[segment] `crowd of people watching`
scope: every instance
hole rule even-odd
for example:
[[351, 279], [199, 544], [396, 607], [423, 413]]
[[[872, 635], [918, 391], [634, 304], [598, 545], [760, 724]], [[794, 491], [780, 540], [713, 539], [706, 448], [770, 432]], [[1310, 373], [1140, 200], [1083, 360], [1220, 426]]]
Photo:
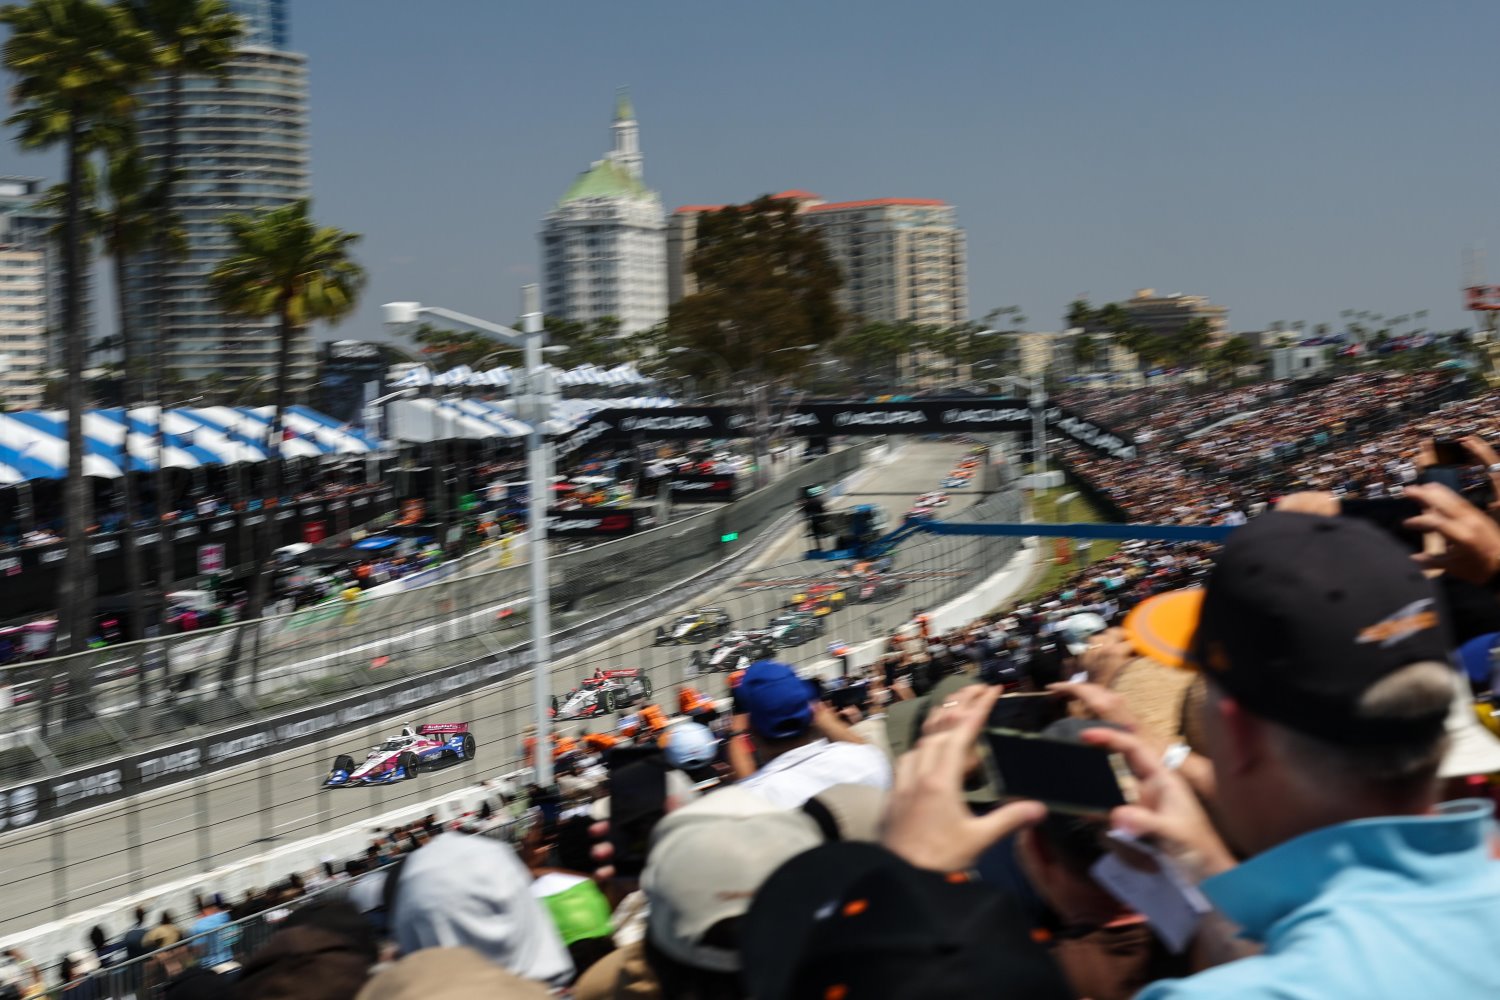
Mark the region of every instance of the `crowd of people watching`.
[[[167, 997], [320, 998], [573, 997], [577, 1000], [980, 997], [1185, 999], [1499, 996], [1500, 840], [1494, 821], [1500, 742], [1480, 721], [1474, 695], [1491, 690], [1500, 617], [1500, 526], [1483, 506], [1431, 478], [1433, 436], [1465, 436], [1481, 478], [1500, 475], [1486, 451], [1496, 399], [1487, 394], [1422, 411], [1438, 380], [1371, 381], [1362, 373], [1315, 397], [1247, 394], [1215, 411], [1220, 422], [1247, 405], [1259, 412], [1192, 439], [1209, 445], [1145, 451], [1130, 463], [1067, 453], [1071, 470], [1130, 519], [1235, 526], [1225, 544], [1133, 542], [1080, 568], [1051, 593], [944, 632], [920, 613], [898, 629], [869, 667], [815, 682], [770, 659], [731, 676], [726, 692], [678, 691], [678, 713], [639, 712], [609, 731], [556, 738], [554, 787], [495, 791], [474, 813], [379, 832], [363, 855], [232, 904], [206, 894], [190, 927], [138, 912], [135, 926], [57, 964], [69, 998], [92, 1000], [149, 984]], [[1340, 515], [1346, 499], [1403, 498], [1414, 510], [1397, 526]], [[135, 981], [79, 971], [131, 950], [158, 950]], [[45, 995], [36, 971], [11, 957], [17, 996]], [[232, 921], [258, 912], [270, 936], [252, 941]], [[1424, 540], [1415, 552], [1393, 527]]]

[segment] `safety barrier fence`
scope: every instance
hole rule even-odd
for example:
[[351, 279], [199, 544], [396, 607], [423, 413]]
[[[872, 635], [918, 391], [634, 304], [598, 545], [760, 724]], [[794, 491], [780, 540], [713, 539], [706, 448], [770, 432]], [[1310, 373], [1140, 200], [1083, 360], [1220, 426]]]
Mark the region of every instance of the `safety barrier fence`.
[[[100, 763], [83, 775], [11, 787], [4, 816], [18, 832], [0, 841], [8, 864], [0, 871], [1, 935], [263, 853], [273, 846], [347, 827], [369, 817], [406, 808], [517, 768], [522, 760], [521, 737], [535, 710], [524, 642], [503, 648], [508, 632], [434, 641], [440, 650], [479, 651], [474, 660], [420, 675], [386, 676], [349, 695], [273, 719], [257, 719], [187, 739], [170, 747]], [[598, 616], [561, 630], [548, 689], [560, 698], [596, 669], [637, 668], [653, 699], [675, 705], [674, 690], [685, 682], [722, 697], [726, 681], [695, 666], [713, 642], [657, 644], [654, 627], [663, 612], [686, 601], [709, 600], [742, 627], [760, 627], [782, 612], [793, 594], [832, 577], [834, 567], [794, 558], [744, 573], [749, 548], [670, 591], [642, 599], [633, 612]], [[1017, 552], [1021, 539], [923, 536], [907, 542], [896, 555], [896, 589], [864, 604], [851, 586], [819, 616], [817, 632], [793, 637], [779, 653], [795, 664], [823, 658], [828, 645], [887, 633], [914, 613], [966, 592]], [[398, 723], [466, 721], [477, 742], [476, 757], [423, 768], [414, 780], [329, 791], [322, 786], [334, 757], [348, 753], [359, 759]], [[983, 521], [1018, 521], [1021, 501], [1016, 490], [992, 493], [955, 517]], [[767, 499], [762, 531], [789, 524], [788, 506]], [[827, 466], [789, 477], [784, 488], [794, 492], [804, 480], [831, 481]], [[558, 720], [575, 735], [615, 720]], [[70, 814], [66, 822], [44, 823], [43, 801]], [[349, 675], [379, 677], [381, 669], [363, 668]], [[838, 460], [853, 469], [854, 456]]]

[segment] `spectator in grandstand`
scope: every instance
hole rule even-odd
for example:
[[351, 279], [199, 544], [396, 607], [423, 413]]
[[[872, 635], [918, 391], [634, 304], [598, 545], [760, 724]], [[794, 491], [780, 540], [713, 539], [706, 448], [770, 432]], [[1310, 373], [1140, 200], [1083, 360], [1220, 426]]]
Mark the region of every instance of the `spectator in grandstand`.
[[202, 964], [213, 969], [231, 965], [234, 961], [233, 947], [238, 935], [234, 929], [229, 927], [231, 916], [221, 897], [217, 893], [199, 896], [200, 917], [192, 924], [191, 931]]
[[787, 859], [822, 842], [825, 836], [807, 813], [780, 809], [741, 789], [728, 789], [709, 796], [698, 805], [673, 812], [658, 825], [641, 883], [651, 904], [646, 939], [638, 946], [605, 960], [597, 974], [580, 984], [580, 1000], [633, 996], [629, 984], [654, 981], [663, 997], [736, 998], [745, 996], [739, 982], [740, 960], [738, 926], [760, 884]]
[[511, 846], [486, 838], [446, 832], [402, 860], [399, 866], [388, 869], [385, 886], [386, 917], [393, 936], [403, 955], [434, 947], [468, 946], [517, 975], [561, 989], [574, 978], [574, 965], [547, 911], [530, 893], [531, 877]]
[[[1035, 826], [1021, 828], [1016, 835], [1016, 853], [1026, 877], [1048, 909], [1047, 945], [1078, 995], [1093, 1000], [1128, 1000], [1149, 982], [1190, 972], [1188, 957], [1173, 955], [1146, 924], [1146, 918], [1123, 904], [1095, 880], [1090, 870], [1105, 854], [1107, 822], [1098, 818], [1053, 812]], [[1042, 731], [1043, 736], [1077, 742], [1083, 729], [1108, 724], [1071, 717], [1051, 724]]]
[[747, 669], [737, 690], [739, 703], [747, 718], [749, 736], [758, 767], [739, 781], [740, 786], [786, 808], [797, 807], [817, 793], [836, 784], [857, 783], [882, 788], [890, 787], [891, 767], [881, 750], [864, 744], [825, 702], [817, 701], [808, 684], [787, 665], [768, 660], [756, 662]]
[[1032, 938], [1033, 928], [1009, 898], [960, 874], [922, 871], [889, 851], [867, 843], [832, 843], [812, 849], [788, 861], [761, 886], [742, 927], [744, 981], [749, 995], [758, 998], [801, 997], [1013, 997], [1031, 1000], [1070, 1000], [1074, 997], [1055, 964]]
[[[1138, 803], [1117, 809], [1112, 822], [1133, 835], [1149, 837], [1203, 883], [1203, 892], [1265, 952], [1180, 980], [1158, 983], [1141, 994], [1143, 999], [1283, 995], [1291, 983], [1310, 996], [1493, 995], [1500, 991], [1500, 971], [1483, 959], [1500, 941], [1500, 872], [1488, 853], [1491, 807], [1471, 801], [1435, 806], [1435, 779], [1443, 754], [1454, 679], [1434, 590], [1399, 546], [1368, 525], [1350, 520], [1277, 512], [1260, 517], [1231, 536], [1209, 580], [1191, 649], [1209, 679], [1203, 710], [1215, 777], [1217, 830], [1183, 780], [1135, 738], [1112, 730], [1091, 731], [1085, 738], [1125, 754], [1141, 785]], [[1230, 931], [1211, 920], [1201, 932], [1229, 958]]]
[[248, 958], [233, 988], [233, 1000], [354, 1000], [378, 958], [378, 943], [372, 928], [359, 911], [345, 902], [317, 902], [293, 910], [264, 945]]
[[156, 926], [147, 932], [143, 938], [143, 945], [148, 952], [152, 952], [175, 945], [184, 937], [181, 928], [176, 924], [170, 912], [163, 910]]
[[145, 908], [137, 906], [134, 911], [134, 922], [122, 935], [120, 942], [126, 960], [131, 960], [139, 958], [146, 954], [145, 938], [149, 930], [147, 923], [147, 912]]
[[518, 976], [496, 964], [477, 950], [467, 947], [438, 947], [426, 949], [404, 957], [385, 968], [369, 980], [358, 995], [358, 1000], [469, 1000], [473, 998], [492, 998], [496, 1000], [547, 1000], [555, 995], [544, 986]]

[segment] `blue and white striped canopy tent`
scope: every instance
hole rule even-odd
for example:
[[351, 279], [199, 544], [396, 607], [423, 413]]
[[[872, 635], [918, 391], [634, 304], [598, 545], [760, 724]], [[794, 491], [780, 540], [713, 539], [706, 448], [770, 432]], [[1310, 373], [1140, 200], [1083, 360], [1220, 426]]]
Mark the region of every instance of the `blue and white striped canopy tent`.
[[[426, 366], [413, 367], [389, 384], [391, 389], [437, 387], [507, 388], [513, 383], [512, 373], [520, 374], [521, 369], [503, 366], [485, 371], [475, 371], [462, 365], [441, 373], [434, 373]], [[590, 364], [567, 370], [545, 366], [555, 373], [555, 384], [560, 388], [583, 387], [620, 387], [649, 384], [652, 380], [637, 371], [633, 363], [625, 363], [608, 369]]]
[[[530, 434], [530, 425], [514, 416], [515, 402], [468, 399], [419, 398], [399, 400], [388, 405], [390, 437], [397, 441], [420, 442], [453, 438], [484, 439], [518, 439]], [[660, 397], [626, 397], [608, 399], [586, 400], [563, 399], [557, 401], [555, 416], [550, 420], [546, 429], [550, 434], [566, 434], [600, 410], [614, 408], [657, 408], [675, 406], [675, 401]]]
[[[160, 418], [165, 447], [159, 454], [155, 438], [160, 409], [152, 407], [100, 409], [86, 412], [83, 419], [84, 450], [83, 467], [85, 476], [117, 478], [125, 472], [149, 472], [158, 469], [158, 462], [168, 468], [196, 469], [204, 466], [263, 461], [273, 449], [266, 440], [274, 408], [264, 407], [211, 407], [170, 409]], [[0, 485], [34, 479], [63, 479], [67, 469], [66, 413], [59, 411], [19, 411], [0, 414]], [[309, 408], [298, 406], [287, 409], [279, 452], [285, 458], [361, 454], [374, 450], [375, 444], [359, 432]]]

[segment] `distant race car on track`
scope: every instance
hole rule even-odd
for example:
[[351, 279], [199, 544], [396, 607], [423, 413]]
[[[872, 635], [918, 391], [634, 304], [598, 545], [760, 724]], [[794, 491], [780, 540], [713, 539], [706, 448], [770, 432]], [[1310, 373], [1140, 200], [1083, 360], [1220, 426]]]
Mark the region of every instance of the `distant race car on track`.
[[919, 496], [914, 502], [914, 507], [937, 507], [946, 506], [949, 501], [947, 494], [941, 491], [932, 491]]
[[809, 613], [819, 616], [824, 616], [842, 608], [846, 602], [848, 586], [844, 581], [816, 583], [792, 594], [789, 599], [786, 606], [789, 610]]
[[764, 631], [777, 647], [785, 648], [799, 645], [824, 634], [825, 626], [823, 618], [813, 614], [795, 611], [778, 615], [771, 620]]
[[443, 723], [404, 727], [399, 735], [391, 737], [368, 751], [362, 763], [357, 764], [352, 756], [343, 753], [336, 757], [325, 781], [325, 788], [383, 784], [415, 777], [425, 765], [474, 759], [475, 742], [467, 723]]
[[622, 668], [611, 670], [601, 670], [583, 681], [581, 685], [560, 698], [552, 697], [552, 716], [560, 720], [584, 719], [610, 714], [622, 708], [643, 704], [649, 700], [652, 692], [651, 681], [644, 671], [634, 668]]
[[705, 641], [710, 638], [727, 634], [730, 630], [731, 620], [727, 612], [716, 608], [704, 608], [683, 615], [669, 625], [659, 626], [656, 631], [655, 645], [690, 644]]
[[906, 584], [902, 579], [890, 575], [871, 573], [863, 577], [856, 586], [855, 593], [856, 600], [861, 603], [876, 602], [888, 600], [904, 592]]
[[706, 651], [694, 650], [690, 657], [691, 666], [698, 672], [731, 672], [745, 668], [755, 661], [772, 657], [776, 645], [764, 629], [748, 632], [733, 632], [719, 640], [713, 647]]
[[951, 476], [944, 479], [941, 484], [944, 489], [958, 489], [966, 487], [969, 483], [969, 479], [955, 476]]

